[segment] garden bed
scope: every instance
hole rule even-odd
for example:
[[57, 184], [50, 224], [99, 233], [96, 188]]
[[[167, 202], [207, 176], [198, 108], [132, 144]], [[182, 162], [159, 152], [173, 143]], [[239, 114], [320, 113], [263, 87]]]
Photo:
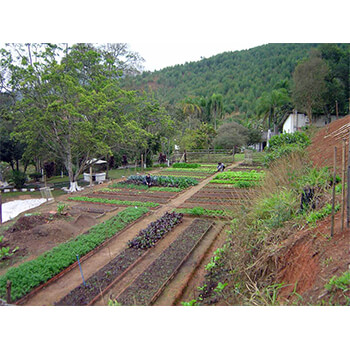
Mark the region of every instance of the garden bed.
[[125, 249], [116, 257], [101, 269], [94, 274], [86, 281], [77, 287], [55, 304], [59, 306], [74, 306], [91, 304], [103, 293], [104, 293], [134, 266], [147, 255], [150, 250], [156, 243], [160, 239], [172, 229], [176, 225], [182, 221], [182, 214], [174, 213], [165, 213], [163, 217], [152, 223], [144, 230], [141, 230], [139, 234], [133, 240], [128, 243], [129, 247]]
[[123, 305], [151, 305], [160, 294], [165, 287], [177, 272], [200, 241], [212, 226], [213, 222], [208, 220], [195, 219], [191, 225], [184, 231], [180, 235], [169, 247], [165, 249], [159, 257], [128, 287], [120, 294], [116, 298], [117, 302]]
[[89, 197], [85, 196], [81, 197], [78, 196], [74, 197], [69, 197], [68, 200], [86, 202], [97, 203], [102, 205], [117, 206], [115, 207], [122, 206], [131, 206], [148, 207], [154, 209], [158, 208], [159, 207], [159, 203], [150, 202], [134, 201], [124, 201], [120, 200], [112, 199], [97, 197]]
[[6, 294], [6, 285], [8, 279], [12, 282], [11, 298], [15, 301], [23, 297], [36, 287], [46, 282], [72, 264], [76, 262], [76, 255], [82, 257], [99, 246], [108, 239], [114, 236], [132, 222], [133, 222], [149, 211], [145, 208], [127, 208], [122, 212], [103, 223], [93, 226], [88, 233], [80, 235], [73, 239], [59, 245], [39, 256], [35, 259], [24, 263], [17, 267], [13, 267], [8, 270], [6, 274], [0, 276], [0, 297], [4, 298]]
[[205, 209], [214, 210], [219, 209], [226, 210], [231, 210], [232, 207], [242, 204], [240, 203], [242, 202], [238, 201], [225, 203], [213, 202], [187, 202], [187, 201], [177, 207], [178, 209], [185, 208], [192, 208], [197, 207], [199, 206], [204, 208]]
[[151, 196], [133, 193], [127, 194], [119, 194], [101, 193], [97, 193], [95, 194], [90, 194], [85, 197], [90, 198], [99, 198], [103, 199], [112, 200], [135, 202], [136, 201], [145, 203], [146, 202], [151, 202], [155, 203], [156, 202], [159, 204], [163, 204], [168, 202], [170, 198], [168, 198], [160, 196]]

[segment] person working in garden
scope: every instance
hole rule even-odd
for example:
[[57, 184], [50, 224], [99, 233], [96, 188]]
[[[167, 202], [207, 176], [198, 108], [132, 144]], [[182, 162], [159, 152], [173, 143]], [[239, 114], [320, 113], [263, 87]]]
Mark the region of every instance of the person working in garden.
[[219, 171], [223, 172], [225, 168], [225, 165], [223, 163], [219, 162], [217, 168], [218, 173]]
[[147, 184], [149, 188], [152, 184], [152, 182], [150, 174], [147, 174], [145, 178], [146, 186]]

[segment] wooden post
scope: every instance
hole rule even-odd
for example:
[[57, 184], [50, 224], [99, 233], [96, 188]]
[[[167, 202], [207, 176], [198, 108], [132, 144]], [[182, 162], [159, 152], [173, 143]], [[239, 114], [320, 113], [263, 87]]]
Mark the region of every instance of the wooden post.
[[2, 224], [2, 193], [0, 189], [0, 227]]
[[345, 178], [346, 170], [345, 166], [346, 162], [345, 163], [346, 147], [346, 139], [343, 139], [342, 152], [342, 204], [341, 223], [341, 229], [343, 232], [344, 228], [345, 210]]
[[107, 153], [106, 158], [107, 163], [106, 170], [106, 181], [108, 179], [109, 169], [109, 157]]
[[[350, 157], [350, 132], [349, 134], [349, 147], [347, 165], [347, 203], [347, 228], [349, 228], [350, 218], [350, 180], [350, 161], [349, 163]], [[350, 102], [350, 99], [349, 100]]]
[[336, 99], [336, 116], [338, 120], [338, 102]]
[[141, 154], [141, 170], [142, 172], [144, 162], [143, 159], [143, 154]]
[[334, 218], [335, 200], [335, 191], [336, 173], [336, 163], [337, 147], [334, 147], [334, 164], [333, 175], [332, 194], [332, 205], [331, 230], [331, 237], [333, 237], [334, 233]]
[[234, 161], [235, 153], [235, 149], [234, 146], [232, 151], [233, 159], [233, 163]]
[[7, 280], [6, 288], [7, 296], [7, 303], [10, 304], [11, 304], [12, 300], [11, 299], [11, 290], [12, 282], [9, 280]]
[[89, 169], [90, 177], [90, 186], [91, 188], [93, 184], [92, 177], [92, 168], [91, 164]]

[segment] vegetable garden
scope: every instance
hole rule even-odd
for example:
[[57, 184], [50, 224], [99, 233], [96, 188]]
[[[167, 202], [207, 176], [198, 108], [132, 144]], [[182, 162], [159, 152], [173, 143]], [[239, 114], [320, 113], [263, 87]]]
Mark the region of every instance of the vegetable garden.
[[[123, 305], [151, 305], [183, 264], [191, 253], [213, 225], [213, 221], [191, 218], [186, 229], [181, 229], [182, 215], [217, 218], [231, 216], [229, 209], [234, 201], [242, 200], [253, 189], [237, 188], [234, 183], [227, 184], [227, 178], [232, 181], [234, 172], [226, 172], [232, 176], [217, 174], [214, 178], [224, 183], [209, 183], [195, 193], [176, 209], [166, 213], [160, 218], [149, 223], [147, 227], [140, 230], [139, 234], [128, 240], [127, 245], [106, 264], [93, 273], [88, 279], [54, 302], [55, 305], [92, 305], [115, 284], [142, 262], [158, 245], [158, 241], [163, 239], [178, 225], [181, 232], [159, 254], [146, 269], [142, 271], [134, 281], [122, 290], [120, 290], [116, 300]], [[33, 260], [10, 269], [0, 279], [0, 297], [6, 299], [6, 282], [10, 279], [12, 283], [11, 300], [25, 305], [28, 299], [57, 276], [61, 278], [72, 269], [77, 269], [77, 255], [81, 258], [82, 263], [111, 240], [118, 240], [119, 232], [124, 232], [127, 226], [152, 209], [153, 212], [180, 196], [187, 194], [185, 190], [197, 185], [216, 172], [216, 165], [192, 165], [188, 167], [177, 166], [163, 169], [157, 174], [152, 176], [152, 187], [145, 186], [145, 175], [131, 175], [125, 181], [111, 183], [84, 195], [76, 196], [67, 196], [68, 202], [77, 203], [72, 209], [82, 205], [93, 206], [92, 211], [104, 213], [123, 207], [128, 207], [104, 222], [93, 227], [85, 234], [60, 245]], [[254, 184], [258, 182], [256, 173], [252, 172], [250, 181]]]

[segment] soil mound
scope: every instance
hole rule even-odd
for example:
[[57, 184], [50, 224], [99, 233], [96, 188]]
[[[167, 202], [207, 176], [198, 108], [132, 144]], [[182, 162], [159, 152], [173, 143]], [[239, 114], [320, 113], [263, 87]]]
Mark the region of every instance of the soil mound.
[[10, 233], [22, 231], [29, 230], [39, 225], [41, 225], [48, 222], [48, 216], [46, 215], [34, 215], [30, 216], [26, 216], [20, 217], [17, 221], [12, 227], [6, 231]]
[[97, 222], [96, 218], [86, 214], [80, 214], [75, 220], [73, 224], [74, 225], [77, 227], [82, 228], [90, 227], [96, 225], [97, 223]]

